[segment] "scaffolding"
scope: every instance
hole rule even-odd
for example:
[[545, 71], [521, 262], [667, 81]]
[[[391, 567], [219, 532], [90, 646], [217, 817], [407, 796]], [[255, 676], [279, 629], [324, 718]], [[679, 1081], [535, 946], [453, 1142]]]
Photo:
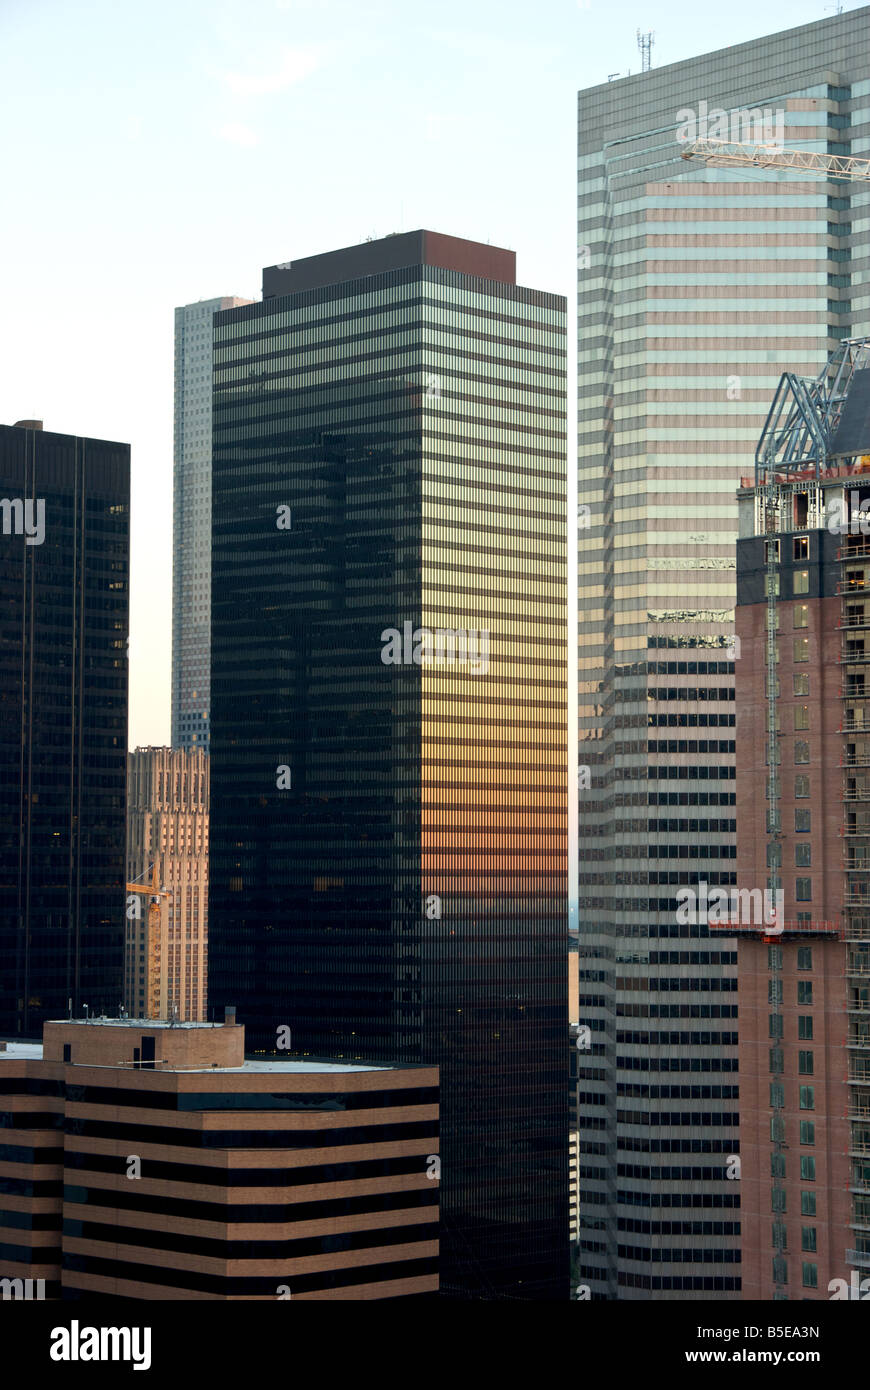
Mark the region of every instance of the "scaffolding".
[[842, 340], [816, 378], [806, 378], [792, 372], [782, 373], [756, 449], [755, 460], [755, 486], [762, 486], [776, 477], [779, 481], [825, 477], [832, 465], [851, 467], [860, 462], [861, 451], [852, 449], [847, 441], [837, 439], [844, 406], [856, 374], [870, 367], [870, 337]]
[[838, 551], [840, 600], [842, 731], [843, 802], [841, 827], [844, 878], [843, 917], [846, 954], [847, 1014], [846, 1066], [849, 1097], [851, 1221], [856, 1247], [847, 1252], [847, 1262], [859, 1268], [870, 1267], [870, 1080], [870, 721], [870, 694], [865, 676], [869, 659], [866, 634], [870, 629], [870, 545], [861, 533], [845, 535]]

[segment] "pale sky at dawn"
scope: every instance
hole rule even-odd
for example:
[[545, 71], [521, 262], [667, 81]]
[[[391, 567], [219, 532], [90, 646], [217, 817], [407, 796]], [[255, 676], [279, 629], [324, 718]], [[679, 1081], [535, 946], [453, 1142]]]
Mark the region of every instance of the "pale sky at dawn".
[[0, 422], [42, 417], [48, 429], [130, 442], [133, 459], [130, 746], [168, 743], [172, 495], [173, 313], [175, 305], [225, 294], [259, 298], [261, 267], [418, 226], [499, 244], [516, 250], [519, 283], [574, 297], [576, 90], [641, 68], [635, 30], [654, 30], [653, 67], [826, 17], [836, 8], [819, 0], [738, 0], [704, 6], [693, 0], [538, 0], [441, 0], [436, 4], [335, 0], [0, 0], [0, 149], [4, 208], [0, 224]]

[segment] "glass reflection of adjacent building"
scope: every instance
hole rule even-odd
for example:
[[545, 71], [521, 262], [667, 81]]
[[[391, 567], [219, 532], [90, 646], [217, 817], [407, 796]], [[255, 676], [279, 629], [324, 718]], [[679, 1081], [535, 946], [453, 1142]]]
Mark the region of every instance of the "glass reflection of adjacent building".
[[266, 270], [263, 302], [216, 316], [214, 396], [210, 928], [210, 1004], [236, 1004], [253, 1048], [272, 1053], [278, 1027], [289, 1026], [296, 1055], [432, 1063], [441, 1068], [441, 1139], [422, 1108], [414, 1151], [388, 1160], [401, 1198], [382, 1258], [411, 1280], [401, 1248], [419, 1235], [433, 1201], [426, 1156], [441, 1157], [441, 1289], [458, 1297], [567, 1297], [565, 1033], [566, 1029], [565, 300], [516, 286], [513, 252], [419, 231]]
[[782, 112], [785, 144], [832, 153], [863, 152], [870, 118], [870, 27], [866, 8], [585, 91], [579, 96], [579, 501], [584, 507], [579, 535], [580, 763], [589, 767], [589, 786], [580, 792], [580, 1021], [593, 1027], [592, 1048], [580, 1054], [580, 1276], [598, 1298], [740, 1297], [740, 1187], [726, 1177], [728, 1155], [737, 1153], [738, 1115], [736, 960], [734, 939], [711, 940], [704, 925], [676, 923], [676, 893], [681, 886], [734, 883], [734, 632], [736, 487], [751, 468], [755, 445], [782, 370], [815, 376], [833, 346], [867, 315], [868, 290], [851, 271], [867, 247], [866, 188], [804, 179], [778, 170], [728, 170], [683, 162], [676, 132], [707, 112]]

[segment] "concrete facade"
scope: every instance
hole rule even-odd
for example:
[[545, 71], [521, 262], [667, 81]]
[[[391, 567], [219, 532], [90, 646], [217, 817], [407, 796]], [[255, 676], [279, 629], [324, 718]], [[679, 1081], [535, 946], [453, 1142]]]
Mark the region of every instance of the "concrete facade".
[[435, 1293], [438, 1287], [438, 1073], [436, 1067], [375, 1067], [317, 1061], [245, 1062], [243, 1026], [109, 1019], [47, 1023], [43, 1044], [0, 1044], [0, 1106], [7, 1117], [0, 1157], [0, 1278], [45, 1281], [46, 1298], [199, 1299], [380, 1299]]

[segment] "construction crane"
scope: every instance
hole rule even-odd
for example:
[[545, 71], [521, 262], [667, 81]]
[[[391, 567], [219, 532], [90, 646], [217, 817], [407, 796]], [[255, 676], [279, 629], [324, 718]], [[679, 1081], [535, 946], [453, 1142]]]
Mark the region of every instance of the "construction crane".
[[162, 1018], [162, 975], [163, 971], [162, 928], [162, 900], [172, 897], [171, 889], [160, 889], [156, 857], [152, 864], [151, 884], [128, 882], [126, 886], [127, 893], [145, 896], [149, 899], [147, 919], [146, 944], [147, 962], [144, 1017], [149, 1018]]
[[729, 167], [756, 167], [794, 170], [825, 178], [835, 178], [856, 181], [870, 181], [870, 159], [818, 153], [814, 151], [780, 148], [774, 144], [730, 142], [711, 138], [693, 140], [682, 153], [682, 158], [688, 160], [695, 159], [718, 166]]

